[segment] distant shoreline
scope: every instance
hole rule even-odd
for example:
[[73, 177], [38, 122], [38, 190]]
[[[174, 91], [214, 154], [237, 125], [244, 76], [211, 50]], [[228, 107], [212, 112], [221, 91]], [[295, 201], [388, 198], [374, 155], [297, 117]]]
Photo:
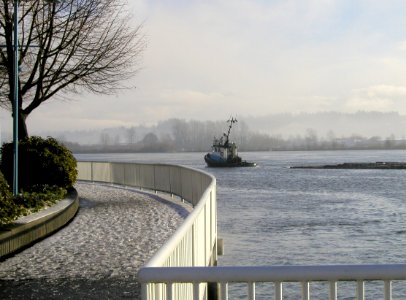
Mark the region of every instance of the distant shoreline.
[[[139, 150], [116, 148], [98, 148], [94, 146], [90, 147], [87, 149], [82, 149], [72, 148], [65, 144], [73, 153], [78, 154], [84, 154], [123, 153], [205, 153], [210, 152], [210, 149], [200, 150], [187, 150], [183, 151], [179, 150], [163, 150], [159, 151], [151, 150], [152, 151], [144, 150]], [[239, 152], [291, 152], [310, 151], [308, 152], [323, 151], [393, 151], [406, 150], [406, 146], [405, 148], [350, 148], [332, 149], [328, 148], [324, 149], [323, 148], [317, 149], [300, 149], [302, 148], [294, 149], [263, 149], [251, 150], [239, 149]]]

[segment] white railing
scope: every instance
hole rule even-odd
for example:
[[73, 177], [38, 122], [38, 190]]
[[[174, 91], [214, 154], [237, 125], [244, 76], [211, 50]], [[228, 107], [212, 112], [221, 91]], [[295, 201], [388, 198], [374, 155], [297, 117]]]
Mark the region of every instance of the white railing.
[[78, 162], [78, 180], [84, 180], [120, 184], [173, 194], [191, 203], [195, 208], [174, 234], [160, 249], [154, 256], [141, 270], [139, 274], [139, 280], [142, 284], [142, 299], [166, 299], [168, 293], [172, 293], [176, 299], [191, 299], [194, 294], [199, 299], [208, 298], [208, 286], [206, 282], [198, 285], [198, 289], [194, 289], [189, 285], [181, 283], [171, 285], [171, 291], [167, 293], [165, 284], [145, 281], [142, 275], [142, 270], [152, 270], [157, 267], [199, 267], [215, 265], [217, 261], [217, 226], [216, 181], [213, 176], [202, 171], [180, 166], [159, 164], [112, 163], [106, 162]]
[[[135, 186], [172, 193], [192, 202], [196, 207], [172, 237], [138, 273], [138, 279], [142, 286], [142, 300], [176, 299], [199, 300], [208, 298], [208, 283], [214, 283], [218, 293], [218, 299], [227, 300], [229, 296], [229, 288], [236, 283], [242, 283], [246, 288], [238, 287], [238, 298], [241, 299], [241, 293], [245, 294], [247, 299], [254, 300], [258, 294], [269, 299], [271, 294], [275, 300], [282, 300], [285, 291], [289, 299], [312, 300], [311, 294], [312, 288], [323, 282], [327, 288], [323, 290], [318, 288], [313, 298], [336, 300], [339, 294], [348, 298], [362, 300], [366, 298], [392, 300], [392, 285], [400, 286], [400, 295], [396, 299], [406, 299], [406, 264], [354, 265], [285, 266], [227, 266], [207, 267], [214, 265], [217, 259], [216, 199], [215, 180], [211, 175], [200, 171], [177, 166], [79, 162], [79, 178], [83, 180], [101, 181]], [[365, 295], [371, 283], [373, 287], [373, 296]], [[267, 284], [265, 293], [256, 287], [260, 285]], [[345, 285], [348, 281], [354, 284], [355, 288]], [[299, 289], [293, 296], [289, 296], [293, 289]]]
[[[180, 299], [171, 297], [171, 285], [181, 282], [187, 284], [196, 289], [197, 296], [199, 283], [210, 282], [218, 283], [220, 292], [219, 299], [228, 300], [228, 284], [233, 283], [246, 283], [246, 299], [254, 300], [256, 296], [255, 288], [257, 283], [273, 283], [274, 300], [283, 300], [283, 283], [295, 282], [300, 284], [299, 298], [293, 299], [310, 299], [310, 288], [312, 283], [325, 282], [329, 285], [325, 295], [317, 294], [318, 299], [325, 299], [336, 300], [338, 292], [338, 282], [355, 282], [356, 287], [353, 295], [349, 295], [348, 286], [345, 287], [346, 298], [356, 299], [360, 300], [365, 298], [365, 283], [371, 281], [379, 281], [383, 282], [381, 291], [367, 299], [381, 299], [388, 300], [392, 299], [392, 281], [399, 280], [406, 280], [406, 264], [391, 264], [387, 265], [330, 265], [308, 266], [258, 266], [202, 267], [164, 268], [142, 269], [142, 277], [144, 281], [165, 283], [168, 294], [167, 299]], [[193, 300], [200, 299], [196, 296], [187, 298]], [[267, 300], [272, 292], [267, 292]], [[404, 292], [399, 300], [405, 298]], [[243, 295], [239, 294], [239, 299]]]

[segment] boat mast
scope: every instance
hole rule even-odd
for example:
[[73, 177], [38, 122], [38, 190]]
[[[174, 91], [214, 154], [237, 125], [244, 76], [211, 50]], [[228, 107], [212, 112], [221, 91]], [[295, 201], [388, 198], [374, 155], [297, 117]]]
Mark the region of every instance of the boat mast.
[[228, 145], [229, 139], [229, 137], [233, 123], [236, 123], [237, 121], [237, 119], [232, 117], [230, 118], [232, 119], [230, 119], [226, 122], [230, 123], [228, 130], [228, 132], [226, 136], [225, 134], [226, 138], [225, 145]]

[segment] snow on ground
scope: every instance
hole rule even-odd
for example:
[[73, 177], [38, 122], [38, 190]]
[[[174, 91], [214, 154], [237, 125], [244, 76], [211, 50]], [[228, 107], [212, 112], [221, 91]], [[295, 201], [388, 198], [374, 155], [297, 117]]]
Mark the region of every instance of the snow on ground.
[[80, 196], [80, 209], [76, 217], [70, 224], [51, 236], [0, 263], [0, 299], [137, 299], [140, 293], [136, 275], [140, 267], [145, 264], [178, 227], [192, 208], [165, 195], [157, 195], [129, 188], [81, 182], [75, 186]]

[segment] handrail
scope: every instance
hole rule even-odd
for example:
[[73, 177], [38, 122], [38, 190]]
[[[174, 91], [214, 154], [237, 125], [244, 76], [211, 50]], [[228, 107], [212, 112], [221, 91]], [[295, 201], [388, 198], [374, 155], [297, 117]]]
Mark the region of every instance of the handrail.
[[[91, 162], [79, 161], [78, 166], [78, 179], [114, 183], [170, 193], [178, 196], [193, 204], [194, 209], [184, 222], [164, 245], [158, 251], [153, 257], [140, 271], [138, 277], [142, 285], [142, 299], [166, 299], [165, 285], [145, 282], [142, 277], [142, 270], [158, 267], [208, 266], [217, 264], [217, 214], [216, 191], [216, 179], [211, 175], [205, 172], [182, 166], [159, 164], [123, 163], [103, 162]], [[208, 293], [207, 282], [199, 285], [197, 292], [181, 284], [176, 284], [171, 290], [177, 299], [188, 299], [190, 294], [194, 293], [200, 299], [207, 298]]]
[[325, 281], [355, 281], [362, 280], [366, 281], [379, 280], [406, 280], [406, 264], [366, 264], [364, 265], [308, 265], [254, 266], [227, 266], [205, 267], [182, 267], [162, 268], [146, 269], [142, 270], [142, 276], [144, 280], [151, 282], [186, 282], [190, 283], [197, 282], [288, 282]]

